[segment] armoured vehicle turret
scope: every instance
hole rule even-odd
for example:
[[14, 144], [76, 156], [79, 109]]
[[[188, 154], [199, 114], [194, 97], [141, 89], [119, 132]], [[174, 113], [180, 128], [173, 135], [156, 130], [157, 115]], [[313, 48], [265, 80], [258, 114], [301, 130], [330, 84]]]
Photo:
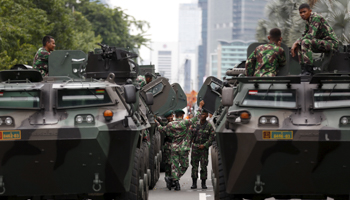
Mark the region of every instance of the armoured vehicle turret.
[[[227, 72], [228, 76], [225, 80], [219, 80], [214, 77], [209, 77], [205, 82], [199, 93], [198, 101], [205, 97], [218, 105], [207, 110], [214, 111], [213, 122], [216, 134], [216, 142], [212, 149], [212, 178], [215, 194], [215, 199], [261, 199], [271, 197], [278, 199], [324, 199], [328, 197], [339, 199], [349, 198], [350, 181], [347, 179], [350, 175], [349, 162], [346, 157], [350, 152], [349, 140], [350, 122], [349, 112], [350, 108], [350, 78], [349, 74], [350, 66], [349, 58], [350, 54], [347, 50], [338, 53], [331, 57], [321, 57], [322, 59], [316, 62], [315, 70], [320, 70], [313, 76], [299, 76], [300, 67], [295, 59], [290, 56], [289, 49], [284, 46], [287, 56], [287, 65], [280, 70], [276, 77], [244, 77], [244, 68], [235, 68]], [[253, 44], [248, 49], [248, 56], [255, 48], [258, 44]]]
[[42, 78], [38, 71], [31, 69], [26, 70], [18, 67], [0, 72], [0, 199], [31, 199], [35, 198], [50, 199], [64, 198], [75, 199], [128, 199], [143, 200], [148, 199], [148, 190], [154, 186], [158, 179], [161, 158], [160, 137], [155, 127], [153, 118], [154, 114], [166, 112], [165, 108], [177, 105], [175, 92], [167, 80], [157, 79], [140, 89], [135, 82], [140, 67], [132, 60], [138, 55], [127, 51], [113, 47], [102, 45], [101, 49], [87, 55], [80, 51], [73, 51], [61, 50], [52, 52], [49, 57], [49, 76]]

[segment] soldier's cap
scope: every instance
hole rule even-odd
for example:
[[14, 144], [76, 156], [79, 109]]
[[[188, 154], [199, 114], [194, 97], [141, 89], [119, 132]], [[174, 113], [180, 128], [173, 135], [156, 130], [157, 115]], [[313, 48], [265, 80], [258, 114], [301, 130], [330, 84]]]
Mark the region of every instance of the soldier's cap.
[[177, 109], [176, 111], [175, 109], [175, 114], [182, 113], [180, 114], [185, 114], [185, 112], [181, 109]]
[[173, 114], [173, 110], [170, 110], [164, 114], [165, 119], [166, 118], [171, 115]]
[[152, 78], [153, 76], [151, 73], [147, 72], [145, 73], [145, 77], [147, 77]]

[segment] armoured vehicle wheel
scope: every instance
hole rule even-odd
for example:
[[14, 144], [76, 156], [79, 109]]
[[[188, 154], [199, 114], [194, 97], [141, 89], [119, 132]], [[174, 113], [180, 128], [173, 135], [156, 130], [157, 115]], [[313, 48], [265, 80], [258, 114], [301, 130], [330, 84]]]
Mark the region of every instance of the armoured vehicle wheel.
[[133, 170], [132, 172], [131, 183], [129, 192], [124, 193], [118, 198], [115, 199], [124, 200], [141, 200], [141, 198], [139, 198], [139, 181], [141, 176], [140, 172], [142, 160], [141, 161], [142, 149], [141, 150], [137, 148], [135, 151], [134, 162]]
[[220, 148], [216, 148], [217, 156], [217, 166], [216, 164], [217, 170], [217, 174], [215, 174], [216, 180], [217, 180], [215, 194], [215, 200], [230, 200], [230, 198], [226, 192], [226, 187], [224, 178], [224, 174], [222, 161], [221, 156], [219, 149]]
[[144, 193], [144, 195], [143, 200], [147, 200], [148, 199], [149, 189], [149, 184], [147, 172], [149, 168], [149, 148], [147, 143], [145, 141], [142, 146], [143, 154], [143, 162], [144, 164], [142, 170], [142, 174], [140, 178], [144, 179], [143, 180], [144, 188], [143, 187]]
[[155, 136], [153, 136], [151, 142], [150, 149], [149, 160], [149, 164], [151, 172], [151, 184], [149, 185], [149, 189], [153, 189], [156, 183], [155, 176], [156, 169], [155, 158], [155, 153], [154, 155], [155, 149], [155, 140], [156, 140]]

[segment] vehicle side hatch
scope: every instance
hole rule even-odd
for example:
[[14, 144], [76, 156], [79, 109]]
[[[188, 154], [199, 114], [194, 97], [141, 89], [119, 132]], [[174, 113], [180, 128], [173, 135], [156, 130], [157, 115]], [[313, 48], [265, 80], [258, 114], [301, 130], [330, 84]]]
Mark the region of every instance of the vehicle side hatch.
[[218, 108], [221, 104], [221, 94], [223, 86], [222, 81], [215, 77], [211, 76], [206, 79], [198, 93], [197, 100], [197, 104], [199, 105], [200, 100], [204, 100], [205, 104], [202, 108], [206, 110], [210, 113], [214, 113]]
[[49, 70], [49, 76], [68, 76], [74, 78], [79, 78], [81, 77], [83, 72], [85, 72], [85, 67], [84, 65], [87, 60], [86, 55], [83, 51], [79, 50], [56, 50], [50, 53], [48, 64]]
[[176, 106], [177, 107], [173, 108], [173, 110], [182, 109], [186, 107], [187, 105], [187, 98], [185, 93], [182, 88], [178, 83], [175, 83], [171, 85], [173, 88], [176, 94]]
[[152, 93], [154, 98], [153, 101], [154, 101], [152, 106], [151, 107], [152, 112], [157, 115], [162, 115], [166, 113], [166, 112], [175, 108], [177, 103], [176, 100], [176, 93], [171, 85], [167, 79], [163, 77], [160, 77], [147, 84], [142, 88], [140, 93], [144, 98], [146, 92], [150, 92]]

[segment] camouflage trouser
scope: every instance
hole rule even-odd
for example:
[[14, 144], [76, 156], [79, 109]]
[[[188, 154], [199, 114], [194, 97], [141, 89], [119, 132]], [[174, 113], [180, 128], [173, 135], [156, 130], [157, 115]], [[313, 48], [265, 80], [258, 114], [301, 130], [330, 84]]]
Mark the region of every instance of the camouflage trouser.
[[189, 165], [189, 159], [188, 157], [189, 151], [172, 151], [171, 154], [172, 173], [172, 177], [174, 181], [179, 180], [186, 171]]
[[192, 146], [191, 159], [192, 170], [191, 177], [197, 179], [198, 177], [198, 172], [199, 162], [200, 164], [200, 179], [207, 179], [207, 175], [208, 157], [208, 149], [204, 148], [205, 149], [200, 149], [197, 147]]
[[313, 63], [312, 52], [316, 52], [318, 53], [323, 52], [321, 53], [331, 52], [331, 50], [335, 51], [338, 47], [338, 43], [332, 40], [309, 39], [308, 39], [303, 39], [300, 44], [300, 46], [298, 50], [298, 56], [300, 64], [305, 64], [312, 65]]
[[164, 143], [163, 152], [164, 152], [163, 156], [164, 154], [163, 160], [164, 158], [165, 168], [165, 176], [167, 177], [171, 177], [171, 150], [170, 146], [171, 148], [171, 143], [166, 143], [168, 142]]

